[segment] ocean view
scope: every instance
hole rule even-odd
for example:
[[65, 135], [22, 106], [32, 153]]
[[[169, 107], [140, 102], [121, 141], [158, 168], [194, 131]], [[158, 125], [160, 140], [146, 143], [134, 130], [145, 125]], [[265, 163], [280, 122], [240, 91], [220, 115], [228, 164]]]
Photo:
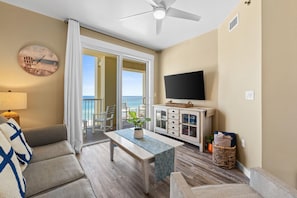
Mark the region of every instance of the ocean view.
[[[143, 102], [143, 97], [141, 96], [123, 96], [122, 98], [122, 102], [128, 104], [126, 105], [132, 109], [137, 109]], [[94, 101], [90, 101], [87, 103], [86, 104], [83, 100], [82, 109], [82, 116], [83, 120], [87, 120], [91, 119], [91, 117], [94, 112], [95, 103]], [[93, 99], [96, 97], [92, 96], [83, 96], [83, 99]]]
[[128, 107], [135, 109], [140, 105], [143, 104], [143, 97], [141, 96], [123, 96], [122, 98], [122, 102], [127, 104]]

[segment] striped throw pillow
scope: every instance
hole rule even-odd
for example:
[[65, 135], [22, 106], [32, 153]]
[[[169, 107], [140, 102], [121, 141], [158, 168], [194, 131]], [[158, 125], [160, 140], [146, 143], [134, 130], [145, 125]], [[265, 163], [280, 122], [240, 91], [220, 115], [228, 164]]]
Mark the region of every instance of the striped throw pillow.
[[25, 197], [25, 180], [22, 174], [22, 173], [19, 162], [14, 151], [12, 147], [4, 135], [0, 132], [0, 186], [0, 197]]
[[19, 161], [21, 165], [22, 170], [24, 170], [29, 163], [32, 158], [32, 150], [26, 141], [23, 133], [20, 127], [14, 119], [10, 118], [6, 123], [0, 124], [0, 129], [4, 135], [10, 143], [16, 154]]

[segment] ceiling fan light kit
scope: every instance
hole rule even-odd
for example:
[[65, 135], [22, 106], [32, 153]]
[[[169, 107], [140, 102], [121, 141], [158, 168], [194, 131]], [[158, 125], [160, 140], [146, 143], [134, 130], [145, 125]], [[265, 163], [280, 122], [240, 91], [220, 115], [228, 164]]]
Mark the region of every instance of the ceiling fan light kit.
[[166, 14], [165, 8], [161, 7], [157, 7], [157, 9], [156, 7], [153, 13], [154, 18], [158, 20], [165, 18]]
[[156, 19], [156, 32], [158, 35], [161, 31], [162, 23], [162, 21], [166, 16], [178, 18], [195, 21], [199, 21], [200, 20], [200, 16], [187, 12], [175, 8], [169, 7], [177, 0], [145, 0], [152, 6], [153, 10], [152, 11], [148, 11], [141, 13], [136, 14], [121, 18], [121, 20], [125, 20], [129, 18], [139, 16], [144, 14], [151, 13], [153, 14], [154, 19]]

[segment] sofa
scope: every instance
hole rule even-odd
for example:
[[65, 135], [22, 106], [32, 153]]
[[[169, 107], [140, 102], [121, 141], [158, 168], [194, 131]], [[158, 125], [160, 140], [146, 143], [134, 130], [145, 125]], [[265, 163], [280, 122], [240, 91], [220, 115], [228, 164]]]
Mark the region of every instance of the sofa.
[[245, 198], [258, 198], [262, 197], [267, 198], [297, 198], [297, 190], [294, 188], [289, 186], [263, 169], [261, 168], [252, 168], [251, 171], [250, 180], [249, 184], [229, 184], [209, 185], [205, 185], [196, 187], [192, 187], [187, 184], [184, 178], [180, 172], [175, 172], [171, 173], [170, 178], [170, 198], [222, 198], [226, 197], [231, 198], [238, 198], [236, 197]]
[[[91, 185], [75, 155], [75, 152], [67, 140], [67, 128], [62, 124], [52, 126], [28, 129], [22, 129], [26, 141], [32, 150], [32, 157], [30, 162], [22, 173], [26, 184], [25, 197], [33, 197], [40, 198], [49, 197], [70, 198], [74, 197], [79, 198], [91, 198], [96, 197], [94, 193]], [[0, 124], [4, 122], [3, 117], [0, 121]]]

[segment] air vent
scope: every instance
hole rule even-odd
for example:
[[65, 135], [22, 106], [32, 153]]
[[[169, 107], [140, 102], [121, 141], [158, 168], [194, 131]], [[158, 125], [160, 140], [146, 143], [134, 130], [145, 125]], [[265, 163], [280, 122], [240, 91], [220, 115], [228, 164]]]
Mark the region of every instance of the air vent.
[[235, 30], [235, 28], [238, 24], [238, 13], [229, 23], [229, 32], [231, 32], [234, 28]]

